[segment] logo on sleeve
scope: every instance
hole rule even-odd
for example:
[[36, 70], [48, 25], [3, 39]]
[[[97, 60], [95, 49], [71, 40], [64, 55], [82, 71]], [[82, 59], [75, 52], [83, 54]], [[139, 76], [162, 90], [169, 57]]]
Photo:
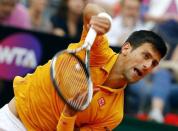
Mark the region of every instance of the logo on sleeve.
[[103, 97], [102, 97], [98, 99], [98, 103], [100, 107], [104, 106], [105, 105], [105, 101]]

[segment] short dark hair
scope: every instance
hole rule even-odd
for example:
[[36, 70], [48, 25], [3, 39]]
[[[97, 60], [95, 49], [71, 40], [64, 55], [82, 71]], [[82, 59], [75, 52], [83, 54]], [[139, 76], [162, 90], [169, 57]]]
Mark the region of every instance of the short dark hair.
[[138, 31], [136, 31], [131, 34], [126, 41], [127, 43], [128, 41], [133, 48], [134, 49], [142, 45], [147, 42], [148, 43], [152, 44], [153, 45], [153, 49], [154, 47], [160, 54], [162, 58], [166, 55], [167, 51], [167, 47], [165, 41], [157, 34], [152, 31], [142, 30]]

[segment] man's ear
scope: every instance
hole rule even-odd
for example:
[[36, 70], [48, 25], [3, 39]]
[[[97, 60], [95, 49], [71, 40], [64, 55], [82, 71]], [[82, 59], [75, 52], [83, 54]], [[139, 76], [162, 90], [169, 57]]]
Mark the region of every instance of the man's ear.
[[122, 53], [125, 57], [130, 51], [131, 53], [132, 48], [129, 42], [127, 42], [123, 44], [121, 48], [121, 55]]

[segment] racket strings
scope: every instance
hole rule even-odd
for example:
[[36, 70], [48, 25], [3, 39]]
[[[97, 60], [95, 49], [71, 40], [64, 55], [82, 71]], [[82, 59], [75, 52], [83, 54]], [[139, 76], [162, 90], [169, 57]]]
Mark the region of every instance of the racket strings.
[[63, 96], [68, 102], [76, 108], [78, 109], [79, 108], [85, 103], [88, 90], [88, 80], [86, 76], [86, 73], [84, 69], [77, 59], [73, 56], [69, 54], [64, 54], [62, 59], [60, 62], [60, 64], [57, 64], [59, 62], [56, 62], [56, 78], [57, 81]]
[[[59, 83], [58, 84], [59, 86], [64, 87], [63, 85], [61, 85], [60, 86], [60, 81], [62, 81], [61, 84], [62, 84], [66, 85], [64, 84], [66, 83], [64, 78], [64, 74], [67, 74], [67, 70], [64, 69], [64, 67], [67, 67], [67, 62], [65, 60], [65, 59], [62, 61], [60, 62], [62, 63], [58, 64], [62, 66], [56, 66], [56, 78]], [[68, 91], [64, 88], [60, 88], [63, 93], [64, 94], [68, 94]], [[72, 59], [69, 57], [68, 60], [69, 61]], [[66, 86], [67, 88], [67, 83]], [[70, 91], [72, 91], [71, 89]], [[62, 71], [64, 72], [61, 72]]]
[[74, 94], [74, 91], [70, 84], [74, 83], [73, 81], [75, 80], [73, 79], [72, 78], [69, 84], [68, 79], [69, 79], [68, 76], [69, 78], [71, 74], [69, 73], [73, 73], [69, 70], [71, 70], [71, 67], [69, 63], [72, 61], [72, 57], [67, 57], [67, 59], [65, 58], [62, 62], [57, 70], [58, 74], [57, 75], [59, 80], [61, 80], [61, 84], [60, 82], [59, 84], [61, 88], [60, 89], [62, 90], [63, 94], [67, 94], [64, 96], [72, 96], [69, 94]]

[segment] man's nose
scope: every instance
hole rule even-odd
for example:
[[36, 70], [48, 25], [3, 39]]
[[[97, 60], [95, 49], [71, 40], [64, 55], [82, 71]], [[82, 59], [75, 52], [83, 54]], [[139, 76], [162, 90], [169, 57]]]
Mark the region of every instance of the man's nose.
[[152, 65], [152, 61], [150, 60], [151, 61], [146, 61], [143, 65], [143, 69], [146, 70], [151, 69]]

